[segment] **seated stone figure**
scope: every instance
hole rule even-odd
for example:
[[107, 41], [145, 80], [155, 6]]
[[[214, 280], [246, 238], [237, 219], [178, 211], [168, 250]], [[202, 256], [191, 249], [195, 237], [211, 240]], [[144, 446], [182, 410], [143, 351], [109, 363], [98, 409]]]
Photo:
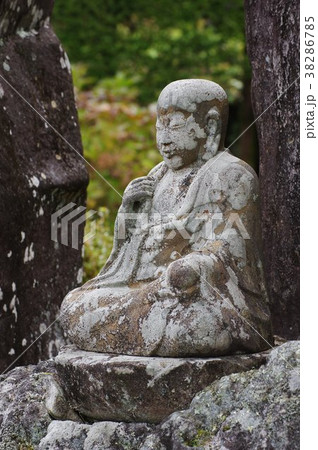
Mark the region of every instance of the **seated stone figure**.
[[174, 357], [187, 356], [210, 356], [227, 355], [240, 352], [255, 352], [268, 348], [272, 340], [268, 303], [262, 268], [257, 177], [252, 168], [223, 148], [228, 116], [228, 103], [226, 94], [220, 86], [210, 81], [190, 79], [172, 82], [160, 94], [157, 107], [157, 146], [164, 160], [147, 175], [132, 181], [126, 188], [116, 222], [113, 250], [105, 266], [97, 277], [66, 295], [61, 308], [61, 321], [70, 338], [80, 349], [99, 352], [147, 356], [153, 355]]

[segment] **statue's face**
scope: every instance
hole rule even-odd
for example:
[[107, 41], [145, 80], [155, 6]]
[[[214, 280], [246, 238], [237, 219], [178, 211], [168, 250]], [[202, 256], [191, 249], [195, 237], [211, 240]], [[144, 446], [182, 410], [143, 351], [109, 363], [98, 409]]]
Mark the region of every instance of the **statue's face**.
[[168, 167], [174, 170], [178, 170], [182, 168], [186, 167], [194, 162], [198, 159], [199, 152], [203, 142], [206, 138], [205, 128], [200, 126], [195, 120], [193, 114], [188, 112], [170, 108], [167, 110], [159, 107], [158, 111], [156, 127], [157, 131], [157, 144], [159, 151]]

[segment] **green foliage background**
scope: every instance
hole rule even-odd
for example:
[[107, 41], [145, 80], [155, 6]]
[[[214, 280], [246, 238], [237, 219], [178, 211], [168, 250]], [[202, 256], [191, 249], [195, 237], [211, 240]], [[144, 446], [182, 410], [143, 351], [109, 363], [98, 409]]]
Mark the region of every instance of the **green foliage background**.
[[83, 62], [87, 64], [92, 83], [103, 78], [112, 76], [121, 71], [134, 80], [139, 89], [138, 100], [145, 104], [155, 101], [161, 89], [167, 84], [175, 79], [199, 77], [210, 77], [225, 88], [231, 101], [238, 99], [242, 91], [244, 76], [248, 68], [244, 47], [244, 13], [242, 0], [181, 0], [174, 2], [167, 0], [137, 0], [130, 2], [122, 0], [56, 0], [53, 18], [53, 24], [58, 35], [68, 52], [72, 62]]
[[[155, 147], [155, 102], [162, 88], [173, 80], [185, 78], [207, 78], [219, 83], [227, 92], [230, 103], [230, 113], [227, 146], [253, 121], [249, 96], [250, 72], [245, 49], [243, 0], [180, 0], [176, 2], [161, 0], [151, 2], [144, 0], [127, 1], [122, 0], [56, 0], [53, 17], [53, 25], [71, 61], [85, 157], [100, 173], [102, 178], [90, 169], [90, 182], [88, 190], [88, 208], [98, 210], [97, 216], [88, 222], [87, 227], [96, 222], [96, 235], [85, 243], [85, 279], [95, 276], [104, 263], [111, 248], [113, 222], [125, 188], [131, 179], [145, 174], [162, 159]], [[231, 148], [234, 153], [256, 168], [255, 135], [249, 132]], [[102, 177], [106, 179], [115, 189], [111, 189]]]

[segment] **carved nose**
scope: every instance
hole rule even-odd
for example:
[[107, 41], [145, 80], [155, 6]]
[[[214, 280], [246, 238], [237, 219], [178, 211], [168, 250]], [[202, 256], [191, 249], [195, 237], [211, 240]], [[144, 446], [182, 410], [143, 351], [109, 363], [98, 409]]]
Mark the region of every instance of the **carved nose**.
[[170, 133], [167, 131], [162, 131], [161, 135], [160, 136], [160, 140], [163, 145], [165, 145], [166, 143], [166, 145], [171, 143]]

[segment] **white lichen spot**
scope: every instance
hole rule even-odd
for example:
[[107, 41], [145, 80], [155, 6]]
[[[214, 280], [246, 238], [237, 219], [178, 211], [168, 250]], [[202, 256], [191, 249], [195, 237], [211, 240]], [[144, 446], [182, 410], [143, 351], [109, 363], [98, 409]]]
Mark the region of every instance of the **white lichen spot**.
[[3, 98], [4, 94], [4, 90], [2, 86], [0, 84], [0, 99]]
[[51, 104], [52, 108], [57, 108], [57, 103], [53, 100], [52, 99]]
[[56, 350], [58, 353], [61, 345], [61, 343], [59, 339], [55, 339], [57, 340], [52, 340], [49, 342], [48, 349], [48, 354], [49, 358], [53, 358], [56, 354]]
[[15, 355], [15, 351], [12, 347], [8, 353], [8, 355], [13, 356], [11, 355]]
[[45, 332], [47, 329], [47, 327], [45, 323], [41, 323], [39, 327], [39, 329], [41, 334], [45, 333]]
[[31, 243], [30, 247], [26, 247], [24, 257], [24, 263], [26, 263], [34, 259], [34, 256], [33, 243]]
[[16, 295], [15, 294], [12, 298], [10, 303], [9, 306], [11, 310], [15, 308], [16, 303], [17, 299]]
[[63, 53], [64, 55], [65, 56], [60, 58], [60, 62], [62, 69], [67, 69], [70, 74], [71, 72], [71, 68], [69, 59], [66, 53], [64, 51]]
[[243, 342], [244, 341], [248, 340], [250, 339], [250, 335], [247, 333], [246, 332], [243, 327], [241, 327], [240, 326], [239, 335]]
[[24, 338], [22, 341], [22, 345], [24, 348], [27, 344], [27, 340]]
[[57, 154], [55, 156], [57, 160], [61, 160], [62, 159], [61, 155]]
[[10, 128], [9, 133], [11, 136], [12, 134], [12, 130]]
[[173, 251], [170, 255], [170, 259], [173, 260], [175, 260], [179, 258], [179, 253], [177, 251]]
[[44, 215], [44, 211], [42, 207], [42, 205], [39, 209], [38, 214], [38, 216], [43, 216]]
[[24, 241], [25, 237], [25, 232], [21, 231], [21, 238], [20, 242], [22, 243]]
[[32, 17], [32, 21], [30, 25], [30, 29], [34, 29], [42, 17], [44, 12], [42, 9], [38, 9], [37, 6], [38, 5], [33, 5], [32, 9], [31, 10]]
[[60, 62], [62, 69], [66, 68], [66, 64], [64, 59], [62, 56], [60, 59]]
[[0, 289], [0, 300], [4, 299], [3, 298], [3, 292], [1, 288]]
[[15, 292], [16, 290], [16, 286], [15, 282], [12, 282], [12, 291]]
[[40, 183], [39, 179], [35, 176], [32, 176], [30, 180], [33, 186], [38, 187]]
[[12, 250], [11, 250], [7, 253], [7, 257], [10, 258], [12, 255]]
[[47, 178], [45, 174], [42, 172], [41, 175], [42, 178], [45, 179]]
[[22, 29], [23, 28], [18, 28], [16, 32], [17, 35], [23, 39], [29, 34]]
[[50, 17], [48, 17], [44, 20], [43, 25], [43, 27], [46, 28], [50, 28]]
[[33, 197], [36, 197], [37, 196], [37, 192], [34, 190], [32, 191]]
[[143, 319], [140, 327], [143, 338], [147, 347], [161, 341], [166, 325], [166, 321], [167, 311], [162, 304], [156, 303], [152, 308], [147, 316]]
[[78, 284], [82, 283], [83, 277], [83, 270], [81, 267], [78, 271], [77, 276], [77, 283], [80, 283]]
[[7, 312], [8, 309], [6, 304], [4, 304], [3, 309], [4, 312]]
[[121, 325], [125, 319], [125, 315], [124, 315], [120, 317], [118, 321], [118, 325]]
[[14, 295], [10, 303], [9, 307], [13, 314], [14, 314], [15, 318], [15, 322], [17, 322], [17, 313], [16, 304], [18, 304], [19, 303], [18, 298]]
[[10, 71], [10, 67], [8, 63], [5, 61], [3, 64], [3, 69], [7, 71]]
[[236, 306], [242, 310], [246, 307], [245, 299], [243, 294], [239, 287], [238, 279], [235, 273], [232, 269], [233, 268], [227, 267], [227, 271], [230, 276], [229, 280], [225, 284], [227, 287], [230, 295], [235, 306]]
[[64, 97], [64, 92], [60, 92], [62, 93], [60, 94], [63, 99]]

